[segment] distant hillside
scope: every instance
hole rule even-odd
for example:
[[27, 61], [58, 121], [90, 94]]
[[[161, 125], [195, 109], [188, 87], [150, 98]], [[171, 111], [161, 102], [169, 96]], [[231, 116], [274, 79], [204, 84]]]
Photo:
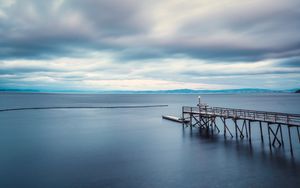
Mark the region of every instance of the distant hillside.
[[249, 88], [245, 88], [243, 89], [237, 89], [215, 90], [198, 90], [186, 89], [164, 90], [153, 90], [141, 91], [119, 90], [108, 90], [102, 91], [92, 90], [88, 91], [84, 90], [54, 90], [32, 89], [0, 89], [0, 92], [15, 92], [40, 93], [82, 93], [113, 94], [206, 94], [204, 93], [211, 94], [223, 94], [244, 93], [292, 93], [297, 92], [299, 94], [300, 90], [293, 89], [287, 90], [275, 90], [263, 89]]
[[300, 89], [299, 89], [294, 92], [296, 93], [300, 93]]
[[265, 89], [257, 89], [248, 88], [244, 89], [236, 89], [218, 90], [195, 90], [187, 89], [169, 90], [157, 91], [153, 91], [151, 92], [162, 93], [176, 93], [174, 94], [181, 93], [189, 93], [191, 94], [196, 93], [194, 94], [201, 93], [267, 93], [284, 92], [282, 91], [271, 90]]
[[11, 88], [8, 89], [4, 88], [0, 88], [0, 92], [42, 92], [40, 90], [34, 89], [9, 89]]

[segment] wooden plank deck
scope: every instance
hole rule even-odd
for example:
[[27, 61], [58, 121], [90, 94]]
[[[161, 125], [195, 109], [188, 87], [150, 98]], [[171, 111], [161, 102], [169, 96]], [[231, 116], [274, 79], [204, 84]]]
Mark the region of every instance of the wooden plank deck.
[[178, 117], [167, 115], [163, 115], [162, 118], [168, 120], [180, 123], [188, 123], [189, 121], [190, 120], [180, 118]]
[[254, 121], [259, 121], [269, 123], [280, 124], [284, 124], [290, 126], [295, 126], [300, 127], [300, 114], [292, 114], [275, 112], [257, 111], [253, 110], [237, 109], [229, 108], [215, 107], [201, 108], [199, 112], [199, 107], [192, 107], [184, 106], [183, 109], [183, 113], [200, 115], [205, 116], [215, 116], [227, 118], [238, 119]]

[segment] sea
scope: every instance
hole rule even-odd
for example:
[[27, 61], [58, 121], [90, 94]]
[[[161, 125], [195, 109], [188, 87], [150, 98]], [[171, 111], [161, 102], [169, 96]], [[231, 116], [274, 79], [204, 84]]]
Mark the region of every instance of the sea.
[[[199, 94], [89, 94], [11, 93], [2, 92], [0, 96], [0, 109], [42, 107], [97, 107], [161, 105], [169, 105], [164, 107], [136, 108], [120, 108], [40, 109], [0, 112], [0, 188], [55, 188], [62, 187], [79, 188], [83, 187], [112, 188], [163, 188], [168, 187], [172, 188], [247, 187], [300, 187], [300, 145], [296, 128], [291, 129], [292, 133], [293, 155], [291, 155], [287, 134], [287, 129], [283, 126], [284, 147], [269, 147], [267, 129], [263, 125], [264, 142], [261, 141], [258, 125], [253, 124], [251, 145], [247, 139], [239, 139], [223, 136], [223, 125], [218, 123], [221, 133], [208, 137], [201, 134], [197, 128], [190, 129], [185, 127], [181, 124], [162, 119], [162, 115], [168, 115], [181, 116], [181, 106], [196, 106]], [[201, 101], [211, 106], [300, 114], [300, 95], [289, 93], [259, 93], [257, 94], [201, 94]], [[229, 124], [229, 128], [234, 132], [234, 127]]]

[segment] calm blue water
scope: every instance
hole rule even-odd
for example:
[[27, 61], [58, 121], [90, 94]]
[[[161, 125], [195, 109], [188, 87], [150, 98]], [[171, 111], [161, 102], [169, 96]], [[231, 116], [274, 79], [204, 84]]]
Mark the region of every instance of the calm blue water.
[[[285, 141], [285, 148], [273, 149], [271, 153], [267, 141], [266, 129], [264, 129], [265, 143], [261, 143], [257, 127], [253, 129], [252, 147], [248, 142], [229, 138], [225, 140], [222, 134], [211, 138], [201, 137], [198, 130], [183, 129], [181, 125], [161, 119], [161, 115], [166, 114], [181, 115], [181, 105], [195, 105], [197, 101], [197, 95], [93, 95], [41, 94], [17, 94], [1, 93], [0, 98], [0, 108], [56, 106], [106, 106], [129, 105], [168, 104], [168, 107], [160, 108], [134, 109], [73, 109], [35, 110], [8, 112], [0, 112], [0, 187], [6, 188], [15, 187], [39, 187], [43, 188], [64, 187], [182, 187], [297, 187], [300, 183], [300, 147], [295, 129], [293, 133], [294, 159], [290, 154], [287, 139]], [[253, 94], [219, 95], [202, 95], [202, 101], [214, 106], [296, 113], [300, 113], [300, 95], [292, 94]]]

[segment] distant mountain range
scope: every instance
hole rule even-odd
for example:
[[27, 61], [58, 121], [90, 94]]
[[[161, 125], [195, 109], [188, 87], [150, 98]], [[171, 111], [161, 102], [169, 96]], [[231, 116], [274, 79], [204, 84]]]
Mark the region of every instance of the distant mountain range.
[[0, 92], [16, 92], [37, 93], [83, 93], [114, 94], [206, 94], [204, 93], [211, 94], [218, 94], [249, 93], [299, 93], [300, 89], [275, 90], [265, 89], [247, 88], [239, 89], [235, 89], [213, 90], [198, 90], [186, 89], [164, 90], [153, 90], [141, 91], [119, 90], [108, 90], [104, 91], [90, 90], [89, 91], [85, 90], [56, 90], [34, 89], [9, 89], [1, 88]]

